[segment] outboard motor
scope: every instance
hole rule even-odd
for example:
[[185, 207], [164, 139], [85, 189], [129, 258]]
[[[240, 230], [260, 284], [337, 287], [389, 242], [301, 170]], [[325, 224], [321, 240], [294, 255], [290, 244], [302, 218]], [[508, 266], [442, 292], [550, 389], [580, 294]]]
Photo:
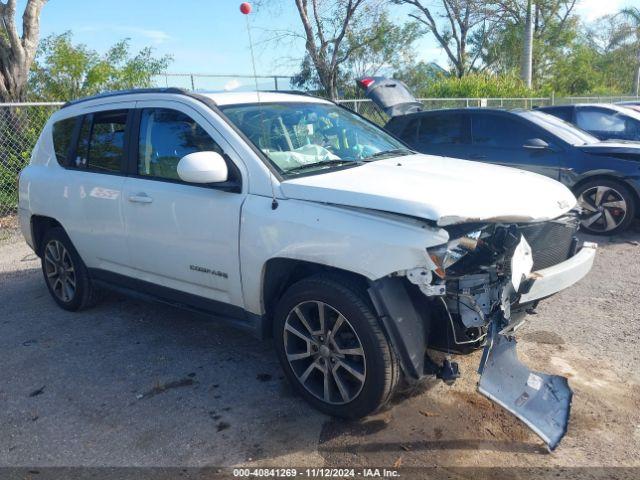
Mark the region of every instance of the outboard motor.
[[366, 97], [370, 99], [388, 115], [392, 117], [418, 112], [423, 110], [423, 105], [415, 98], [406, 85], [402, 81], [383, 77], [366, 77], [357, 81], [358, 85], [365, 90]]

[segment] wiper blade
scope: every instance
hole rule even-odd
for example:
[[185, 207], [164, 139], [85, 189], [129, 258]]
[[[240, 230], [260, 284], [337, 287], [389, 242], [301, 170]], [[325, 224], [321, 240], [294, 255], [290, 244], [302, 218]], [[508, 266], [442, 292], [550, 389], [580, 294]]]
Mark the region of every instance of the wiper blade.
[[292, 168], [285, 171], [286, 174], [292, 173], [299, 172], [312, 168], [327, 166], [357, 165], [361, 163], [353, 160], [334, 159], [330, 160], [317, 162], [301, 165], [297, 167]]
[[370, 161], [384, 157], [391, 156], [401, 156], [415, 154], [416, 152], [409, 149], [401, 148], [403, 149], [397, 149], [381, 151], [373, 154], [369, 156], [362, 159], [364, 161]]

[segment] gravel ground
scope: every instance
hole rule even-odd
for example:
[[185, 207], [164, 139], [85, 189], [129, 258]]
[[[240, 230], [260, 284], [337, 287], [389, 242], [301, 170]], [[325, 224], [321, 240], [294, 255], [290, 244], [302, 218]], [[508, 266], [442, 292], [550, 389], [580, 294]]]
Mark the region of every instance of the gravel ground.
[[620, 237], [595, 239], [601, 246], [593, 271], [582, 282], [543, 303], [519, 332], [521, 357], [535, 369], [567, 375], [575, 394], [568, 434], [555, 452], [549, 454], [540, 440], [516, 419], [475, 392], [479, 353], [457, 358], [464, 376], [452, 387], [430, 380], [412, 392], [403, 392], [385, 412], [360, 422], [337, 421], [316, 412], [291, 393], [283, 378], [270, 345], [187, 312], [109, 294], [96, 308], [75, 315], [57, 308], [45, 288], [38, 261], [15, 231], [5, 229], [0, 236], [0, 441], [0, 466], [205, 466], [209, 465], [332, 466], [417, 466], [456, 467], [481, 466], [566, 467], [619, 466], [640, 467], [640, 353], [638, 342], [640, 319], [637, 300], [640, 283], [640, 227]]

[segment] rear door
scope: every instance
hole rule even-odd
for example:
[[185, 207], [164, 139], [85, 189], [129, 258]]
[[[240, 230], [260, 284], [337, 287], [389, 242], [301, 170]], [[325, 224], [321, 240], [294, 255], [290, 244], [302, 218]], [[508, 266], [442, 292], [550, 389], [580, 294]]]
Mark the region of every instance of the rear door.
[[[563, 150], [556, 140], [540, 128], [523, 119], [516, 115], [505, 112], [486, 112], [474, 111], [471, 115], [472, 153], [469, 158], [475, 160], [518, 168], [541, 174], [557, 180], [560, 178], [560, 171], [563, 166]], [[548, 149], [530, 149], [525, 147], [526, 142], [534, 139], [540, 139], [550, 145]]]
[[[218, 132], [211, 120], [188, 105], [176, 101], [158, 100], [137, 102], [136, 124], [132, 137], [132, 158], [129, 177], [126, 181], [124, 207], [131, 263], [136, 278], [180, 292], [218, 302], [216, 307], [225, 308], [223, 304], [242, 305], [239, 262], [239, 227], [241, 206], [246, 194], [234, 187], [185, 183], [177, 175], [177, 164], [184, 155], [198, 151], [215, 151], [226, 157], [231, 179], [241, 185], [240, 171], [237, 167], [239, 160], [230, 146]], [[192, 303], [193, 298], [185, 297], [185, 301]]]
[[122, 205], [122, 194], [126, 172], [126, 153], [129, 141], [127, 128], [131, 121], [133, 102], [124, 102], [114, 106], [92, 107], [92, 112], [81, 117], [74, 133], [74, 145], [66, 162], [68, 183], [64, 195], [79, 206], [73, 209], [79, 213], [69, 229], [71, 239], [89, 268], [120, 272], [129, 262]]

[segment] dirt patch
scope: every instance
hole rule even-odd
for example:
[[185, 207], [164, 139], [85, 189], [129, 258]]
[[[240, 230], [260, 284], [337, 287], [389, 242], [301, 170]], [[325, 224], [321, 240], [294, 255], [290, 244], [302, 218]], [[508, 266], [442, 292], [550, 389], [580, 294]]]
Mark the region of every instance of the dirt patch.
[[197, 383], [192, 377], [187, 377], [177, 380], [171, 381], [164, 383], [159, 383], [149, 390], [142, 394], [138, 396], [138, 399], [144, 399], [152, 397], [168, 391], [173, 389], [191, 386]]
[[525, 333], [522, 337], [523, 340], [542, 344], [557, 345], [563, 345], [565, 342], [563, 338], [556, 332], [540, 330], [536, 330], [529, 332]]
[[14, 230], [14, 231], [19, 229], [19, 221], [17, 215], [7, 215], [0, 217], [0, 230]]

